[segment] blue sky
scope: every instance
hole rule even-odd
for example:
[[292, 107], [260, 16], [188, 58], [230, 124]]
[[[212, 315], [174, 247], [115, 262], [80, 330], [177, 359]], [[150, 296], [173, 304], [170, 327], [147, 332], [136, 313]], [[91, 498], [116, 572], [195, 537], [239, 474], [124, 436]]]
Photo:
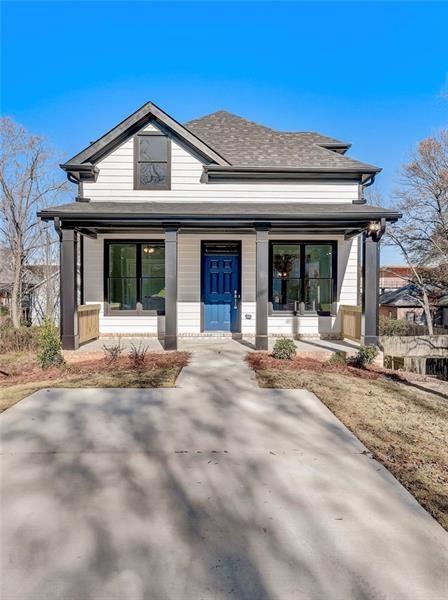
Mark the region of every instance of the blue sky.
[[[447, 42], [448, 4], [443, 2], [212, 2], [121, 2], [117, 1], [39, 2], [2, 2], [2, 112], [13, 117], [31, 131], [45, 135], [63, 159], [69, 157], [117, 123], [150, 98], [181, 122], [223, 108], [275, 128], [290, 130], [315, 130], [354, 143], [349, 155], [384, 167], [376, 186], [388, 198], [399, 181], [399, 167], [419, 140], [448, 124], [448, 47]], [[397, 256], [386, 249], [382, 262], [397, 262]]]

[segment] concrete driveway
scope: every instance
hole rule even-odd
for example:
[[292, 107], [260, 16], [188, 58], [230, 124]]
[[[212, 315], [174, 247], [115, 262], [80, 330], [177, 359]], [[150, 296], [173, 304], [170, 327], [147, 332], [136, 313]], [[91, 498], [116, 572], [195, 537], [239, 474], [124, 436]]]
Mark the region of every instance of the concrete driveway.
[[42, 390], [2, 414], [2, 600], [222, 600], [336, 600], [445, 600], [448, 596], [448, 535], [313, 395], [305, 391], [258, 390], [242, 360], [242, 351], [226, 345], [220, 349], [204, 346], [181, 377], [177, 390]]

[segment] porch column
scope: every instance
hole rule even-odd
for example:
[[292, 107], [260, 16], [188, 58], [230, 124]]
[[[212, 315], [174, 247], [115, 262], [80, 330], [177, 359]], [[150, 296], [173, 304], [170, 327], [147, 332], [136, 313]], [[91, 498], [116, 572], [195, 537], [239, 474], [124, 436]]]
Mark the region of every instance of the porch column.
[[363, 234], [362, 245], [362, 253], [363, 257], [362, 266], [362, 310], [361, 333], [361, 343], [364, 345], [375, 345], [378, 343], [379, 325], [379, 241], [376, 237]]
[[255, 346], [257, 350], [268, 350], [268, 294], [269, 272], [269, 245], [268, 236], [269, 230], [266, 225], [261, 227], [256, 227], [256, 333]]
[[76, 350], [79, 345], [77, 307], [77, 243], [78, 235], [76, 231], [72, 229], [62, 229], [60, 235], [60, 287], [61, 299], [60, 324], [62, 348], [66, 350]]
[[177, 350], [177, 227], [166, 227], [165, 230], [165, 350]]

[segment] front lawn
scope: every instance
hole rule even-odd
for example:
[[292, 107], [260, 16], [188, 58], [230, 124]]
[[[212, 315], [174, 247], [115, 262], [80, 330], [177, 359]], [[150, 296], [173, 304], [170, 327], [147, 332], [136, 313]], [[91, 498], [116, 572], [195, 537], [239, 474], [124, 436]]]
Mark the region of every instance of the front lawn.
[[260, 386], [272, 388], [305, 388], [313, 392], [366, 446], [379, 461], [409, 490], [425, 509], [433, 515], [444, 528], [448, 530], [448, 384], [422, 377], [395, 374], [379, 369], [358, 369], [337, 365], [332, 365], [313, 359], [276, 360], [266, 353], [253, 353], [248, 355], [248, 362], [255, 371]]
[[127, 355], [112, 362], [100, 354], [72, 355], [63, 366], [42, 369], [37, 365], [34, 353], [9, 353], [0, 355], [0, 412], [8, 408], [23, 398], [40, 389], [52, 387], [77, 388], [99, 387], [103, 388], [126, 387], [140, 388], [173, 387], [180, 372], [187, 363], [189, 356], [187, 352], [148, 353], [141, 368], [135, 368]]

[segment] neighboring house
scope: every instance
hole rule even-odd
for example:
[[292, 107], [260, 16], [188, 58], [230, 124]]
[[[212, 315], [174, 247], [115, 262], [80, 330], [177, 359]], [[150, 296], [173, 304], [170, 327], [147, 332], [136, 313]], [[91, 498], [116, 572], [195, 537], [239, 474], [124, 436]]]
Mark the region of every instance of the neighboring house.
[[[45, 316], [50, 316], [55, 323], [59, 320], [59, 267], [55, 265], [29, 264], [24, 267], [22, 294], [22, 317], [24, 322], [29, 324], [38, 325], [42, 323]], [[10, 308], [13, 273], [10, 266], [10, 251], [4, 247], [0, 247], [0, 305], [8, 309]]]
[[34, 283], [29, 286], [26, 298], [28, 305], [30, 323], [34, 325], [42, 325], [46, 317], [55, 323], [58, 323], [60, 318], [60, 288], [59, 265], [31, 265], [29, 266], [34, 276]]
[[362, 342], [376, 344], [378, 332], [378, 243], [387, 222], [395, 222], [401, 215], [395, 211], [365, 204], [363, 186], [370, 185], [380, 169], [345, 156], [350, 144], [313, 132], [280, 132], [222, 111], [182, 124], [150, 102], [64, 164], [69, 180], [79, 185], [75, 203], [44, 209], [38, 215], [46, 221], [53, 220], [61, 238], [62, 328], [63, 348], [70, 349], [78, 346], [77, 299], [77, 241], [81, 236], [81, 295], [84, 303], [100, 303], [100, 334], [164, 335], [166, 349], [176, 348], [178, 336], [221, 334], [255, 336], [256, 348], [265, 349], [270, 335], [341, 337], [340, 306], [359, 303], [358, 258], [362, 253], [364, 280]]
[[398, 289], [406, 285], [412, 278], [412, 271], [409, 266], [385, 266], [380, 268], [380, 293]]
[[391, 319], [404, 319], [410, 322], [424, 323], [424, 311], [421, 303], [418, 299], [418, 289], [414, 284], [409, 284], [396, 289], [385, 292], [381, 294], [379, 299], [380, 307], [380, 316], [387, 317]]
[[12, 271], [10, 267], [10, 263], [9, 252], [7, 248], [0, 246], [0, 306], [8, 308], [10, 301], [10, 293], [13, 280], [13, 275]]
[[[380, 308], [380, 315], [392, 319], [404, 319], [410, 322], [415, 322], [422, 325], [426, 324], [426, 317], [421, 303], [419, 300], [419, 288], [413, 284], [409, 284], [398, 289], [382, 293], [379, 298]], [[434, 326], [444, 327], [448, 327], [448, 296], [437, 297], [435, 294], [430, 299]]]

